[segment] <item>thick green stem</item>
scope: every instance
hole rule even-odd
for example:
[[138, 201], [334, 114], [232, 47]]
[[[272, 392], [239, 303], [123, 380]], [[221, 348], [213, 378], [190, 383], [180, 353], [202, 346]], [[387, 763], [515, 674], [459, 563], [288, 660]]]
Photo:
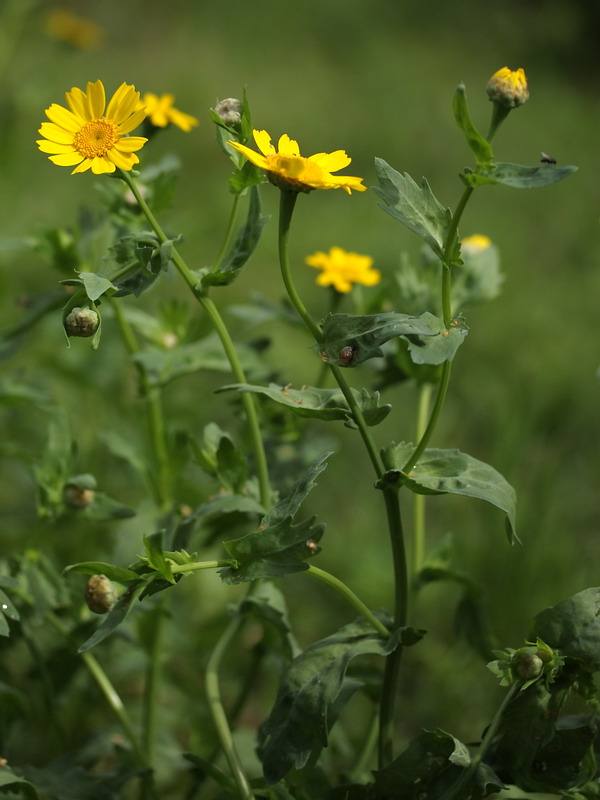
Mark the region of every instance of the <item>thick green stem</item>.
[[227, 567], [236, 567], [239, 563], [234, 560], [217, 560], [211, 561], [197, 562], [180, 565], [171, 564], [171, 570], [173, 574], [184, 574], [207, 569], [213, 569]]
[[[423, 566], [425, 550], [425, 495], [414, 493], [413, 541], [412, 556], [412, 575], [417, 576]], [[426, 429], [433, 384], [429, 383], [421, 383], [419, 390], [416, 431], [415, 441], [420, 441]]]
[[374, 713], [368, 731], [354, 765], [349, 774], [349, 783], [367, 783], [371, 778], [371, 772], [369, 768], [374, 751], [378, 741], [379, 725], [379, 717], [377, 713]]
[[439, 800], [452, 800], [461, 794], [461, 790], [468, 784], [480, 764], [483, 760], [495, 737], [502, 719], [504, 712], [509, 704], [521, 688], [521, 682], [513, 684], [506, 694], [491, 723], [488, 728], [479, 748], [476, 753], [471, 759], [469, 766], [463, 771], [457, 780], [442, 796]]
[[370, 610], [362, 600], [342, 581], [333, 575], [317, 567], [310, 565], [306, 573], [326, 583], [342, 595], [347, 602], [372, 625], [377, 632], [384, 637], [388, 638], [390, 634], [389, 630], [383, 624]]
[[[246, 383], [246, 377], [231, 337], [215, 305], [201, 286], [200, 279], [187, 265], [175, 247], [172, 249], [172, 260], [176, 268], [198, 301], [206, 312], [222, 344], [237, 382]], [[271, 494], [266, 457], [254, 398], [248, 393], [242, 393], [241, 399], [246, 415], [248, 430], [255, 461], [260, 490], [261, 501], [267, 509], [271, 504]], [[135, 182], [128, 172], [121, 170], [121, 176], [131, 190], [152, 228], [162, 243], [169, 242], [168, 238], [139, 191]]]

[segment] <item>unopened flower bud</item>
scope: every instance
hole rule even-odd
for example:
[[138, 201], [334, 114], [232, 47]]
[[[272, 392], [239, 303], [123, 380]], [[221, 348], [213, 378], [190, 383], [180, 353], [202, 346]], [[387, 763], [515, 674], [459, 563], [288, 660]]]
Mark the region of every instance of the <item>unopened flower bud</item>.
[[215, 107], [215, 113], [220, 117], [224, 124], [230, 127], [235, 127], [239, 125], [241, 121], [242, 104], [240, 100], [235, 98], [228, 98], [219, 102]]
[[103, 574], [91, 576], [87, 582], [85, 592], [85, 600], [89, 609], [95, 613], [100, 614], [108, 613], [112, 609], [116, 602], [117, 598], [117, 592], [111, 581]]
[[64, 320], [64, 326], [68, 336], [85, 338], [93, 336], [99, 327], [99, 317], [96, 311], [89, 308], [74, 307]]
[[528, 649], [523, 648], [515, 653], [513, 660], [513, 665], [515, 670], [519, 676], [524, 679], [529, 680], [536, 678], [542, 673], [544, 667], [544, 663], [540, 657], [534, 652]]
[[525, 103], [529, 97], [527, 82], [525, 72], [521, 67], [513, 71], [507, 67], [503, 67], [495, 73], [490, 79], [487, 85], [486, 90], [491, 100], [496, 103], [509, 109], [515, 108]]
[[96, 480], [92, 474], [81, 474], [70, 478], [64, 489], [63, 494], [65, 504], [71, 508], [77, 510], [81, 510], [89, 506], [93, 501], [95, 497]]

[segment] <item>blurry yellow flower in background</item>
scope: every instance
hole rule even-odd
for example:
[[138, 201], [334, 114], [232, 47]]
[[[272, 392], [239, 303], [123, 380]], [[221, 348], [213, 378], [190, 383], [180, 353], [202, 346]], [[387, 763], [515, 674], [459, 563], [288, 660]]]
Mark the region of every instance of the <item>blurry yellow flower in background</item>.
[[83, 50], [97, 49], [102, 43], [104, 38], [104, 31], [102, 27], [94, 22], [78, 16], [64, 9], [56, 8], [49, 11], [46, 18], [46, 32], [52, 38], [67, 43]]
[[473, 234], [473, 235], [466, 237], [461, 240], [461, 247], [463, 251], [470, 253], [476, 253], [486, 249], [491, 246], [492, 243], [490, 238], [481, 234]]
[[141, 149], [148, 139], [142, 137], [126, 136], [143, 121], [146, 112], [135, 110], [139, 101], [139, 95], [134, 86], [123, 83], [114, 94], [105, 111], [106, 100], [104, 87], [101, 81], [87, 82], [86, 93], [75, 86], [65, 95], [69, 110], [57, 104], [53, 104], [44, 112], [51, 122], [43, 122], [38, 132], [45, 138], [37, 141], [40, 151], [51, 154], [48, 159], [60, 166], [76, 166], [72, 174], [91, 169], [94, 174], [113, 173], [117, 167], [129, 171], [140, 161], [135, 152]]
[[317, 284], [323, 286], [331, 286], [340, 293], [349, 293], [356, 282], [367, 286], [373, 286], [379, 283], [381, 279], [381, 273], [377, 270], [371, 268], [373, 264], [373, 258], [369, 256], [347, 251], [339, 247], [331, 247], [328, 253], [319, 251], [307, 257], [305, 261], [308, 265], [323, 270], [316, 280]]
[[521, 67], [513, 71], [507, 67], [503, 67], [495, 73], [490, 79], [487, 85], [486, 90], [491, 100], [499, 104], [508, 108], [515, 108], [525, 103], [529, 97], [528, 87], [525, 72]]
[[352, 190], [365, 191], [366, 187], [362, 185], [362, 178], [347, 176], [335, 176], [331, 174], [349, 165], [352, 161], [342, 149], [331, 153], [318, 153], [307, 158], [300, 155], [298, 143], [285, 134], [280, 137], [277, 152], [271, 142], [271, 138], [266, 131], [253, 130], [255, 141], [261, 154], [237, 142], [229, 141], [228, 144], [243, 154], [254, 164], [267, 171], [270, 180], [280, 188], [298, 192], [308, 192], [314, 189], [324, 189], [341, 188], [350, 195]]
[[147, 119], [153, 126], [162, 128], [166, 127], [171, 123], [175, 125], [185, 132], [189, 132], [193, 127], [199, 124], [198, 120], [194, 117], [178, 110], [173, 105], [175, 99], [173, 95], [169, 94], [164, 94], [160, 96], [152, 93], [145, 93], [143, 97], [138, 104], [138, 109], [145, 108]]

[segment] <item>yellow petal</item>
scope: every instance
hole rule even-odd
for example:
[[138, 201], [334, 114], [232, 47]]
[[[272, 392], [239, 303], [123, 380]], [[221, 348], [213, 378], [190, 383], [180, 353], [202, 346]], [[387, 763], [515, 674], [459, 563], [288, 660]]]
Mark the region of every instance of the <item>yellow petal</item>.
[[125, 93], [119, 105], [114, 109], [112, 118], [115, 123], [118, 124], [125, 121], [135, 110], [139, 100], [140, 95], [131, 84], [128, 88], [129, 92]]
[[91, 119], [97, 119], [103, 116], [106, 103], [106, 100], [104, 87], [101, 81], [97, 79], [96, 83], [88, 82], [86, 87], [87, 101], [89, 111], [91, 115]]
[[77, 87], [72, 87], [71, 91], [66, 93], [65, 96], [67, 103], [72, 112], [83, 121], [90, 121], [91, 117], [90, 116], [85, 93]]
[[146, 116], [146, 111], [143, 109], [133, 113], [129, 118], [119, 124], [119, 131], [121, 134], [125, 134], [129, 133], [133, 130], [139, 126]]
[[349, 165], [352, 161], [343, 150], [339, 150], [332, 153], [320, 153], [309, 157], [309, 160], [314, 161], [319, 164], [320, 167], [328, 172], [335, 172]]
[[279, 154], [284, 155], [299, 156], [300, 154], [298, 143], [294, 140], [290, 139], [287, 134], [283, 134], [280, 138], [278, 144], [278, 150]]
[[74, 138], [73, 133], [66, 131], [53, 123], [43, 122], [40, 127], [39, 132], [43, 137], [52, 141], [63, 144], [69, 144], [73, 142]]
[[62, 166], [72, 166], [81, 162], [82, 158], [81, 154], [75, 152], [70, 153], [65, 153], [49, 156], [49, 159], [55, 164]]
[[113, 148], [107, 155], [111, 162], [118, 167], [126, 171], [130, 171], [136, 162], [137, 164], [137, 156], [132, 153], [122, 153]]
[[240, 152], [248, 158], [251, 162], [264, 169], [268, 169], [268, 162], [266, 157], [247, 147], [236, 142], [229, 141], [228, 144], [232, 147]]
[[276, 151], [271, 142], [271, 138], [265, 130], [258, 131], [254, 129], [253, 134], [256, 144], [263, 155], [267, 156], [275, 153]]
[[94, 174], [100, 174], [111, 173], [116, 170], [115, 164], [106, 156], [95, 156], [92, 160], [91, 169]]
[[72, 144], [61, 144], [43, 139], [36, 142], [40, 150], [45, 153], [57, 154], [62, 153], [74, 152], [75, 150]]
[[111, 119], [114, 117], [115, 109], [119, 106], [130, 87], [128, 84], [124, 82], [118, 88], [114, 93], [110, 101], [108, 107], [106, 111], [106, 117]]
[[170, 114], [172, 122], [182, 130], [188, 132], [195, 126], [199, 124], [198, 120], [194, 117], [178, 110], [179, 109], [171, 108]]
[[123, 153], [130, 153], [141, 149], [148, 140], [148, 138], [131, 136], [132, 137], [122, 137], [115, 145], [115, 149]]
[[57, 104], [52, 104], [49, 108], [45, 110], [46, 116], [53, 122], [61, 128], [67, 131], [74, 133], [78, 132], [82, 126], [79, 120], [72, 112]]

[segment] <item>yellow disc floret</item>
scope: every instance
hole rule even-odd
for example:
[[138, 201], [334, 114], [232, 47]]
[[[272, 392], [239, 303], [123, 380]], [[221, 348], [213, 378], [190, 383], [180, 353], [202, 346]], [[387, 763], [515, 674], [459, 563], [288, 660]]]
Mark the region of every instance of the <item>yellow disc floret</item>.
[[79, 131], [74, 135], [73, 145], [78, 152], [86, 158], [92, 158], [106, 155], [120, 139], [120, 134], [117, 126], [111, 121], [104, 119], [99, 119], [88, 123]]

